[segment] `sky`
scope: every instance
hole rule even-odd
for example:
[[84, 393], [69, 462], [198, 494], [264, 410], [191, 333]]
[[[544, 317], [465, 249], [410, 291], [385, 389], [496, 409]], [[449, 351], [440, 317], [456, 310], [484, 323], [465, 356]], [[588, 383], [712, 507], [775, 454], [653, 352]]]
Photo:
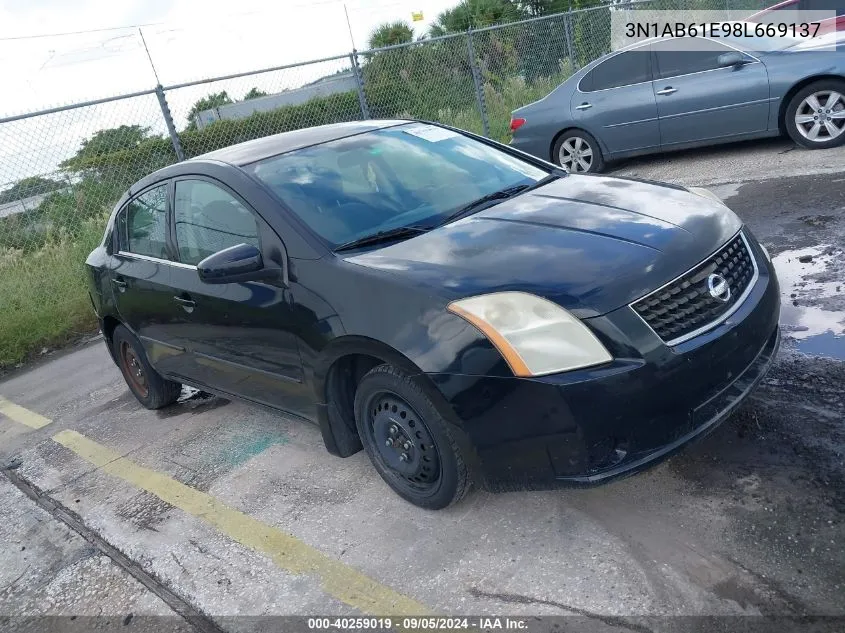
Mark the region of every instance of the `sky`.
[[[0, 76], [3, 98], [0, 102], [0, 116], [20, 113], [51, 106], [151, 88], [156, 82], [136, 25], [140, 26], [161, 83], [165, 85], [196, 79], [349, 53], [352, 47], [342, 0], [238, 0], [0, 0]], [[410, 23], [412, 11], [422, 11], [426, 20], [412, 24], [422, 34], [440, 11], [455, 4], [457, 0], [345, 0], [357, 49], [366, 49], [366, 41], [373, 28], [384, 21], [403, 19]], [[35, 36], [75, 31], [96, 31], [71, 35]], [[130, 28], [99, 31], [125, 26]]]
[[[439, 12], [455, 4], [458, 0], [346, 0], [352, 37], [341, 0], [125, 0], [0, 0], [0, 118], [115, 95], [151, 89], [159, 82], [166, 85], [338, 55], [349, 55], [353, 39], [357, 50], [365, 49], [370, 32], [380, 23], [402, 19], [412, 24], [418, 34], [424, 33]], [[50, 171], [75, 151], [82, 139], [105, 127], [136, 123], [149, 126], [157, 133], [165, 132], [155, 95], [8, 123], [0, 123], [0, 190], [23, 176]], [[184, 126], [190, 105], [205, 94], [225, 89], [236, 100], [254, 86], [271, 93], [298, 86], [350, 66], [346, 58], [253, 77], [171, 91], [167, 97], [178, 128]], [[411, 22], [411, 13], [423, 11], [424, 21]], [[158, 80], [144, 48], [139, 27], [150, 53]]]

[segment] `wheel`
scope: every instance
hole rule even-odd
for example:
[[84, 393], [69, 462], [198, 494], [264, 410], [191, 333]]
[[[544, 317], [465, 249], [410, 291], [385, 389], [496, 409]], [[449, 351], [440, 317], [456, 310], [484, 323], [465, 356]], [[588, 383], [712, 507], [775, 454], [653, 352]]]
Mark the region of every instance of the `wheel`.
[[599, 145], [593, 136], [582, 130], [571, 130], [560, 136], [555, 143], [553, 151], [553, 159], [559, 165], [572, 173], [597, 173], [602, 171], [605, 165]]
[[813, 83], [800, 90], [791, 100], [786, 110], [784, 124], [790, 136], [797, 144], [810, 149], [820, 149], [836, 147], [845, 143], [845, 81], [835, 80], [822, 80]]
[[124, 326], [118, 325], [113, 332], [112, 341], [114, 354], [129, 389], [141, 404], [148, 409], [158, 409], [174, 403], [178, 398], [181, 392], [181, 384], [164, 379], [152, 368], [138, 339]]
[[407, 501], [422, 508], [436, 510], [457, 502], [465, 495], [471, 485], [467, 468], [457, 445], [451, 436], [448, 428], [431, 401], [413, 380], [392, 365], [380, 365], [367, 373], [358, 384], [354, 404], [356, 423], [361, 441], [377, 472], [394, 491]]

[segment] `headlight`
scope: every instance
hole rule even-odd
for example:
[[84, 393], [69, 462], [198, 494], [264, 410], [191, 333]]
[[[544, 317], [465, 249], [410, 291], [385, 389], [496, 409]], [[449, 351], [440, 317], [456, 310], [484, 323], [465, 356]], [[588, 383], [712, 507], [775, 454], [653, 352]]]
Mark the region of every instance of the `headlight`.
[[447, 309], [466, 320], [480, 330], [501, 353], [515, 375], [523, 377], [546, 375], [605, 363], [612, 360], [612, 356], [590, 330], [579, 320], [564, 309], [548, 300], [527, 293], [510, 291], [477, 296], [452, 302]]
[[715, 194], [711, 191], [705, 188], [697, 187], [688, 187], [687, 190], [691, 193], [710, 199], [724, 205], [724, 202]]

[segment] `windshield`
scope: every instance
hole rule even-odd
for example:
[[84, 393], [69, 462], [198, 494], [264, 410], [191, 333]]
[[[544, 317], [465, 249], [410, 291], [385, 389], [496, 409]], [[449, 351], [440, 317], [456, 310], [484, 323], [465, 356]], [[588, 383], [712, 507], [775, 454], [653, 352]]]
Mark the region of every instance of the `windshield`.
[[457, 210], [485, 196], [519, 185], [531, 185], [547, 176], [550, 172], [495, 148], [455, 132], [431, 125], [412, 123], [340, 139], [323, 144], [290, 152], [257, 162], [248, 168], [315, 232], [335, 247], [381, 232], [401, 227], [432, 227], [444, 221]]

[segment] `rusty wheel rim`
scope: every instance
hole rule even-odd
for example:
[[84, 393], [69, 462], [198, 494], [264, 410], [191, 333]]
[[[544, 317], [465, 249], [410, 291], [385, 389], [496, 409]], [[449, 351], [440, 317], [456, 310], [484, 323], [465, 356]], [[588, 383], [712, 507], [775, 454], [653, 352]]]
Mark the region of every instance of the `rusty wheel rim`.
[[133, 348], [129, 343], [124, 341], [121, 345], [121, 351], [120, 356], [122, 369], [131, 389], [143, 398], [147, 397], [149, 390], [143, 366], [138, 356]]

